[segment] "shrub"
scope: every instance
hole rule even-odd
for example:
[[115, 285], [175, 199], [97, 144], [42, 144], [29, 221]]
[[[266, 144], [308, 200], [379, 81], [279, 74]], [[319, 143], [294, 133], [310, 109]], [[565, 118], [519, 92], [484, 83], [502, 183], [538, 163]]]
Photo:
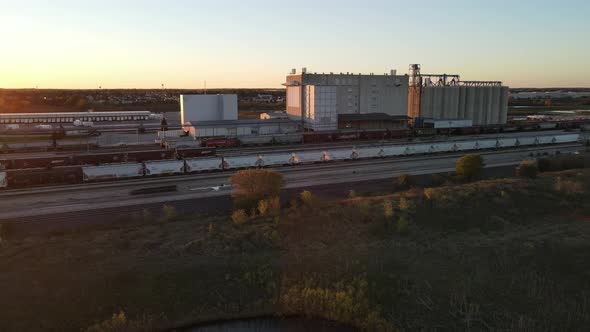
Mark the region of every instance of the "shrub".
[[307, 280], [301, 285], [296, 285], [289, 287], [282, 291], [279, 300], [281, 311], [288, 315], [307, 315], [331, 320], [358, 327], [363, 331], [393, 332], [398, 330], [391, 325], [388, 321], [381, 317], [379, 310], [374, 309], [367, 295], [369, 290], [368, 283], [365, 278], [357, 278], [351, 281], [338, 283], [329, 288], [318, 287], [312, 280]]
[[275, 197], [268, 199], [268, 214], [273, 217], [276, 217], [280, 215], [281, 211], [280, 197], [276, 196]]
[[544, 172], [548, 172], [564, 170], [581, 168], [590, 167], [590, 160], [587, 156], [581, 155], [562, 155], [557, 157], [543, 158], [538, 160], [538, 165], [539, 171]]
[[369, 219], [370, 215], [370, 209], [371, 209], [370, 205], [368, 201], [360, 201], [362, 202], [358, 202], [357, 207], [358, 208], [362, 218], [365, 220]]
[[411, 209], [411, 202], [406, 198], [401, 196], [399, 206], [400, 210], [405, 212]]
[[313, 197], [311, 192], [307, 190], [306, 190], [302, 192], [301, 191], [300, 198], [304, 206], [311, 207], [313, 206]]
[[408, 189], [414, 185], [414, 179], [411, 175], [407, 174], [403, 174], [399, 176], [398, 175], [396, 182], [399, 188], [402, 189]]
[[283, 175], [276, 171], [265, 169], [252, 169], [240, 171], [230, 178], [230, 182], [233, 187], [233, 191], [232, 195], [234, 199], [234, 204], [236, 209], [256, 209], [259, 201], [265, 199], [279, 195], [284, 184]]
[[162, 209], [164, 218], [164, 221], [168, 222], [175, 221], [178, 217], [178, 215], [175, 207], [171, 205], [167, 204], [164, 204]]
[[352, 199], [357, 197], [357, 195], [355, 191], [354, 190], [350, 190], [348, 194], [348, 198]]
[[384, 216], [386, 219], [390, 219], [393, 218], [394, 214], [394, 209], [392, 201], [386, 200], [383, 202]]
[[154, 321], [147, 319], [138, 320], [138, 321], [128, 319], [122, 310], [119, 314], [114, 314], [111, 318], [100, 323], [94, 325], [90, 327], [85, 330], [87, 332], [123, 332], [156, 331]]
[[258, 210], [259, 214], [261, 217], [265, 217], [269, 208], [269, 202], [266, 200], [260, 200], [258, 203]]
[[435, 189], [433, 188], [425, 188], [424, 191], [424, 195], [425, 199], [429, 200], [433, 200], [435, 197]]
[[536, 162], [535, 161], [525, 160], [518, 166], [516, 170], [516, 174], [521, 177], [530, 178], [536, 178], [538, 173], [538, 167]]
[[459, 176], [463, 179], [467, 181], [471, 181], [476, 180], [480, 178], [483, 170], [484, 165], [483, 158], [479, 155], [472, 155], [466, 155], [460, 158], [459, 159], [456, 164], [456, 171]]
[[407, 230], [409, 225], [409, 221], [407, 217], [402, 215], [402, 216], [399, 217], [396, 224], [397, 232], [400, 233], [405, 233]]
[[584, 193], [584, 188], [583, 184], [580, 183], [575, 181], [569, 180], [565, 180], [560, 177], [557, 177], [555, 181], [554, 189], [557, 191], [568, 195], [572, 195]]
[[240, 209], [233, 212], [231, 217], [234, 224], [240, 225], [246, 223], [248, 217], [245, 211], [246, 210]]

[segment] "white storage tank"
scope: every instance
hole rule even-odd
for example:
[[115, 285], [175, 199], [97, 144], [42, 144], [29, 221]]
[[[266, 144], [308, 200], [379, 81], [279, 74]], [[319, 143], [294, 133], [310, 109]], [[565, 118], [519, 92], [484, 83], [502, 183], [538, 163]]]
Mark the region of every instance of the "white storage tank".
[[507, 87], [502, 87], [501, 89], [500, 110], [500, 116], [499, 116], [501, 124], [505, 124], [507, 121], [508, 104], [509, 88]]
[[466, 112], [466, 106], [467, 88], [464, 86], [460, 86], [459, 89], [459, 99], [458, 112], [457, 117], [460, 118], [468, 118]]
[[431, 118], [433, 115], [433, 99], [434, 91], [432, 87], [425, 87], [423, 88], [422, 89], [422, 98], [420, 102], [420, 117], [425, 118]]
[[492, 97], [491, 106], [493, 113], [490, 120], [490, 124], [500, 124], [501, 122], [501, 115], [500, 117], [501, 111], [500, 103], [501, 101], [501, 87], [497, 86], [494, 87], [492, 87]]

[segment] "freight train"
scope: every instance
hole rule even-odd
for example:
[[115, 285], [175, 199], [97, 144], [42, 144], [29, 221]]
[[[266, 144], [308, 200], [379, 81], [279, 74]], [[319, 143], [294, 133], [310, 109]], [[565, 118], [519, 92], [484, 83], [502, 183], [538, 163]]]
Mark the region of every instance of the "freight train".
[[0, 171], [0, 187], [9, 188], [16, 188], [32, 186], [79, 183], [180, 174], [234, 170], [251, 168], [293, 166], [305, 164], [321, 163], [414, 155], [472, 151], [530, 146], [553, 145], [578, 142], [579, 134], [557, 134], [552, 135], [462, 140], [399, 144], [391, 144], [353, 148], [341, 148], [280, 152], [256, 153], [232, 156], [216, 156], [167, 160], [158, 160], [133, 163], [124, 163], [95, 166], [70, 166], [56, 167], [49, 169], [17, 169]]
[[410, 139], [414, 137], [427, 137], [439, 135], [452, 136], [457, 136], [487, 134], [494, 134], [506, 132], [525, 132], [564, 129], [579, 129], [590, 124], [590, 119], [581, 118], [563, 121], [512, 121], [505, 125], [493, 125], [452, 128], [409, 128], [387, 129], [371, 129], [361, 130], [345, 129], [333, 131], [317, 132], [310, 132], [275, 135], [266, 135], [235, 137], [218, 137], [206, 138], [201, 141], [202, 146], [222, 148], [259, 145], [286, 144], [302, 143], [307, 144], [328, 143], [346, 141], [400, 139]]
[[152, 150], [143, 150], [135, 151], [89, 153], [61, 155], [56, 155], [40, 157], [26, 157], [6, 158], [0, 159], [0, 169], [52, 168], [58, 166], [85, 165], [96, 165], [123, 162], [139, 162], [155, 160], [178, 159], [212, 156], [216, 155], [216, 149], [212, 147], [200, 147], [198, 148], [191, 148], [167, 150], [156, 149]]

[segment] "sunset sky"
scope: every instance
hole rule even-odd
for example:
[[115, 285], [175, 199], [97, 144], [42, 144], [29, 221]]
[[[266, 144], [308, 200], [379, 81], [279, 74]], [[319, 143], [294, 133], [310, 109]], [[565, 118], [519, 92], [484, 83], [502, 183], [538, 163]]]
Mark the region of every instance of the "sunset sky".
[[307, 67], [310, 71], [325, 72], [385, 73], [394, 68], [405, 74], [410, 63], [420, 63], [425, 73], [459, 73], [464, 80], [501, 80], [513, 87], [590, 87], [590, 1], [523, 1], [433, 0], [411, 1], [382, 0], [264, 1], [255, 0], [159, 1], [93, 1], [14, 1], [0, 0], [0, 25], [2, 40], [0, 51], [0, 88], [135, 88], [158, 88], [163, 83], [168, 88], [202, 88], [205, 80], [208, 87], [280, 87], [291, 68]]

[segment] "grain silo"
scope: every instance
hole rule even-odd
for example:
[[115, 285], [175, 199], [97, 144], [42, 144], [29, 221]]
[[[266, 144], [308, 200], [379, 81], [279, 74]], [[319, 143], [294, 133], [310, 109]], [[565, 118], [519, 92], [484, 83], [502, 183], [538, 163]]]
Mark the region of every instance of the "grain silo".
[[502, 82], [494, 81], [461, 81], [459, 75], [437, 74], [421, 74], [419, 65], [410, 65], [409, 95], [408, 116], [412, 117], [415, 123], [421, 123], [420, 119], [463, 119], [472, 120], [474, 125], [490, 125], [505, 124], [507, 119], [508, 87], [502, 86]]

